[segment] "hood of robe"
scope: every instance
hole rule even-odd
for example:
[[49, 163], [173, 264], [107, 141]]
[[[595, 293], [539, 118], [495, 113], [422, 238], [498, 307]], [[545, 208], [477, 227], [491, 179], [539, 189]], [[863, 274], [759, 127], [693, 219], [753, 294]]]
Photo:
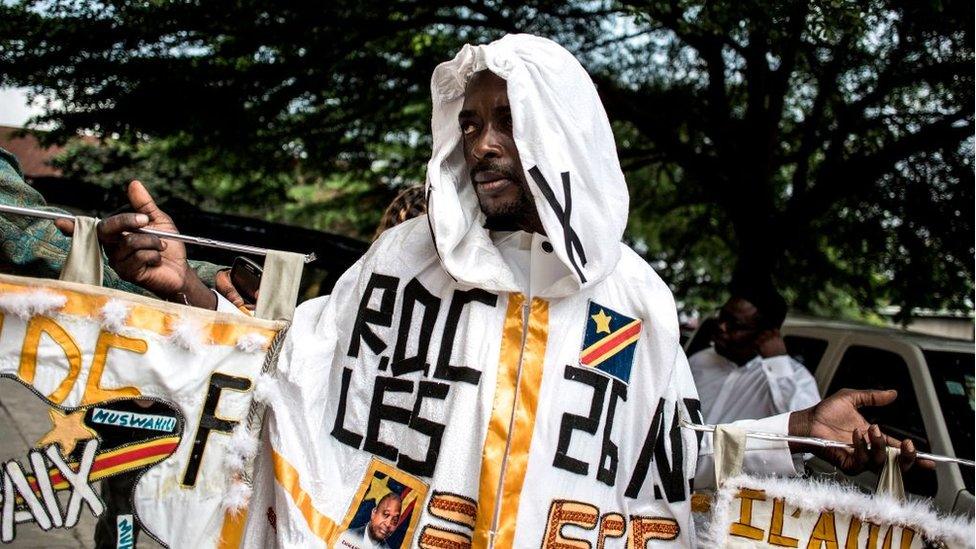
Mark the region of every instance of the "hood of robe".
[[514, 139], [534, 201], [556, 257], [565, 268], [565, 275], [537, 294], [541, 297], [562, 297], [576, 293], [606, 278], [613, 270], [621, 254], [620, 242], [627, 222], [629, 198], [609, 121], [590, 76], [572, 54], [551, 40], [522, 34], [510, 35], [486, 45], [465, 45], [453, 60], [440, 64], [434, 71], [431, 84], [433, 105], [433, 153], [427, 169], [428, 218], [435, 245], [443, 266], [459, 283], [492, 291], [519, 291], [515, 278], [489, 236], [464, 160], [458, 116], [463, 104], [465, 87], [472, 74], [487, 69], [506, 80], [513, 122]]

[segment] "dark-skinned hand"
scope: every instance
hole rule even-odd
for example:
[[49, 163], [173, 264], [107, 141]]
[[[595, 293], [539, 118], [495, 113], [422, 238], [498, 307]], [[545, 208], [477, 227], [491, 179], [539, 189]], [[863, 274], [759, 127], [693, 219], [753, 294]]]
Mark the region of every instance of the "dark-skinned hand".
[[[101, 221], [97, 228], [98, 237], [109, 259], [109, 263], [122, 279], [138, 285], [165, 299], [210, 309], [216, 309], [216, 297], [203, 283], [187, 263], [185, 248], [182, 243], [174, 240], [164, 240], [154, 235], [132, 232], [138, 229], [147, 228], [175, 233], [179, 230], [168, 215], [158, 208], [150, 194], [139, 181], [132, 181], [127, 190], [128, 199], [135, 212], [115, 215]], [[72, 220], [58, 220], [54, 222], [62, 233], [69, 235], [73, 234], [74, 224]]]
[[778, 356], [782, 356], [787, 354], [787, 349], [779, 329], [770, 329], [760, 332], [757, 337], [756, 343], [758, 354], [764, 358], [768, 358]]
[[215, 290], [232, 303], [236, 308], [254, 312], [256, 305], [246, 302], [234, 286], [231, 278], [229, 269], [225, 269], [217, 272], [215, 279]]
[[882, 406], [891, 404], [897, 398], [897, 390], [862, 390], [843, 389], [810, 408], [792, 413], [789, 420], [789, 433], [793, 435], [813, 437], [852, 443], [855, 448], [826, 448], [790, 443], [791, 452], [809, 452], [831, 463], [848, 475], [854, 475], [866, 470], [880, 471], [886, 460], [886, 446], [900, 447], [899, 466], [903, 472], [915, 465], [928, 469], [934, 468], [934, 462], [927, 460], [916, 460], [916, 448], [910, 438], [902, 441], [883, 434], [877, 425], [870, 425], [857, 410], [864, 406]]

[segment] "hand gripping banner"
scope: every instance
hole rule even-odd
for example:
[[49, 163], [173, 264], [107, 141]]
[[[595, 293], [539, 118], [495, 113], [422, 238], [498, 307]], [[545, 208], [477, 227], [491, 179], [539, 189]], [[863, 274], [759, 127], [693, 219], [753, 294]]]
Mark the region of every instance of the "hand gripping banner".
[[94, 232], [94, 220], [78, 218], [71, 252], [59, 280], [0, 275], [0, 375], [2, 383], [18, 382], [26, 386], [48, 405], [48, 416], [35, 418], [51, 429], [20, 457], [0, 464], [0, 542], [14, 542], [18, 525], [32, 522], [44, 530], [75, 527], [81, 512], [105, 513], [105, 505], [92, 485], [95, 481], [128, 471], [143, 471], [133, 494], [137, 519], [148, 534], [170, 547], [235, 546], [246, 514], [252, 462], [257, 449], [263, 408], [254, 398], [259, 377], [272, 367], [276, 348], [294, 309], [303, 256], [278, 251], [267, 255], [257, 317], [202, 310], [101, 287], [101, 255]]
[[802, 479], [764, 478], [741, 474], [745, 432], [720, 424], [715, 431], [715, 466], [717, 491], [699, 538], [701, 547], [756, 548], [798, 547], [802, 548], [911, 549], [928, 547], [973, 548], [973, 522], [963, 517], [939, 515], [925, 500], [906, 500], [895, 448], [888, 448], [888, 457], [875, 495], [870, 495], [834, 482], [820, 482]]

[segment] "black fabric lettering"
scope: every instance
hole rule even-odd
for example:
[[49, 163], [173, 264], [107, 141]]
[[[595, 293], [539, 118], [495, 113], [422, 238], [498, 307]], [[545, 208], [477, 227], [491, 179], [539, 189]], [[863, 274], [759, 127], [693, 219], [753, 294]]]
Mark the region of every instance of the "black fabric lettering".
[[[699, 425], [703, 425], [703, 416], [701, 410], [701, 404], [698, 399], [684, 398], [683, 401], [688, 412], [692, 423]], [[699, 447], [700, 447], [704, 432], [700, 431], [695, 431]]]
[[603, 440], [597, 474], [597, 480], [603, 482], [609, 486], [614, 486], [615, 484], [618, 461], [618, 447], [611, 439], [617, 401], [620, 400], [627, 401], [627, 385], [618, 379], [613, 379], [608, 405], [607, 418], [604, 425]]
[[[702, 413], [701, 412], [701, 403], [698, 399], [685, 398], [683, 400], [687, 409], [692, 423], [700, 425], [704, 422]], [[694, 474], [692, 478], [688, 479], [688, 494], [694, 493]], [[700, 431], [696, 431], [697, 444], [697, 448], [700, 449], [702, 440], [704, 433]]]
[[669, 434], [671, 449], [670, 461], [664, 442], [663, 430], [658, 436], [654, 451], [654, 457], [667, 502], [672, 503], [685, 500], [685, 484], [683, 466], [683, 448], [679, 422], [679, 404], [675, 402], [674, 413]]
[[580, 475], [588, 475], [588, 463], [569, 456], [568, 452], [574, 430], [580, 430], [592, 435], [596, 433], [602, 413], [603, 403], [609, 379], [590, 368], [580, 368], [567, 365], [564, 371], [564, 378], [591, 386], [594, 390], [588, 417], [564, 412], [561, 422], [557, 448], [553, 461], [553, 466]]
[[396, 393], [411, 393], [413, 389], [413, 381], [399, 378], [377, 376], [375, 380], [374, 391], [370, 407], [370, 412], [363, 450], [393, 462], [397, 461], [398, 453], [397, 447], [382, 442], [378, 439], [381, 422], [385, 420], [407, 425], [410, 421], [411, 411], [400, 407], [384, 404], [384, 397], [387, 392]]
[[625, 496], [632, 499], [637, 498], [641, 490], [648, 473], [656, 441], [662, 420], [665, 401], [662, 397], [658, 403], [650, 426], [643, 445], [637, 460], [631, 479], [625, 492]]
[[429, 437], [429, 443], [426, 455], [423, 461], [416, 460], [404, 454], [399, 454], [398, 467], [406, 472], [426, 477], [432, 477], [437, 461], [443, 433], [445, 426], [419, 416], [424, 398], [430, 398], [444, 400], [448, 393], [450, 387], [448, 384], [428, 381], [420, 381], [417, 396], [409, 423], [409, 427], [413, 430]]
[[363, 437], [358, 434], [348, 430], [344, 426], [344, 420], [346, 412], [347, 398], [351, 380], [352, 370], [348, 368], [344, 368], [342, 374], [341, 381], [340, 394], [334, 426], [331, 435], [339, 441], [347, 445], [358, 449]]
[[450, 365], [453, 348], [461, 315], [466, 304], [474, 302], [480, 303], [494, 308], [497, 304], [498, 295], [479, 289], [466, 290], [468, 291], [455, 290], [452, 297], [441, 341], [434, 377], [447, 381], [459, 381], [476, 385], [480, 382], [481, 372], [470, 367]]
[[[388, 327], [392, 325], [395, 298], [400, 278], [372, 273], [360, 302], [347, 353], [351, 357], [359, 357], [360, 341], [364, 341], [374, 354], [378, 355], [386, 349], [387, 345], [371, 329], [369, 325]], [[369, 302], [374, 290], [383, 291], [379, 310], [369, 308]]]
[[587, 282], [581, 267], [577, 260], [577, 253], [584, 268], [587, 262], [584, 249], [578, 235], [571, 225], [572, 197], [570, 183], [570, 176], [568, 172], [561, 173], [565, 202], [565, 208], [560, 205], [552, 189], [536, 165], [528, 171], [530, 175], [539, 187], [544, 196], [556, 215], [563, 229], [565, 250], [582, 283]]
[[229, 434], [239, 422], [220, 418], [215, 415], [221, 394], [224, 389], [239, 391], [248, 391], [252, 385], [251, 379], [232, 376], [220, 373], [215, 373], [210, 376], [209, 386], [191, 452], [182, 481], [183, 486], [195, 486], [200, 465], [211, 431], [217, 431]]
[[[405, 285], [401, 309], [401, 313], [397, 339], [392, 360], [392, 372], [394, 376], [398, 376], [417, 371], [423, 371], [426, 377], [429, 365], [426, 361], [431, 337], [440, 307], [441, 300], [428, 291], [417, 279], [413, 279]], [[424, 307], [417, 344], [416, 356], [405, 358], [407, 344], [409, 340], [414, 308], [418, 302]]]

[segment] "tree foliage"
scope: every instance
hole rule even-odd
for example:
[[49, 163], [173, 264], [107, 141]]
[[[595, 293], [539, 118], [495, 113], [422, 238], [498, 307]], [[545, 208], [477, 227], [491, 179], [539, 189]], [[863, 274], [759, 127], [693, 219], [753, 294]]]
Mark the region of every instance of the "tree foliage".
[[798, 307], [824, 313], [867, 311], [882, 303], [913, 307], [972, 307], [973, 251], [973, 5], [958, 0], [851, 0], [702, 2], [687, 0], [531, 2], [329, 2], [87, 2], [23, 0], [0, 8], [0, 84], [28, 86], [50, 104], [41, 121], [53, 124], [58, 138], [84, 129], [129, 140], [165, 139], [167, 154], [224, 185], [192, 183], [191, 187], [224, 207], [275, 217], [274, 204], [297, 211], [330, 211], [328, 202], [344, 187], [346, 212], [357, 209], [357, 196], [376, 196], [401, 183], [421, 180], [429, 145], [429, 79], [432, 69], [465, 43], [484, 41], [508, 32], [531, 32], [553, 38], [574, 52], [591, 72], [613, 122], [633, 198], [628, 238], [659, 269], [688, 306], [717, 300], [737, 263], [772, 275]]

